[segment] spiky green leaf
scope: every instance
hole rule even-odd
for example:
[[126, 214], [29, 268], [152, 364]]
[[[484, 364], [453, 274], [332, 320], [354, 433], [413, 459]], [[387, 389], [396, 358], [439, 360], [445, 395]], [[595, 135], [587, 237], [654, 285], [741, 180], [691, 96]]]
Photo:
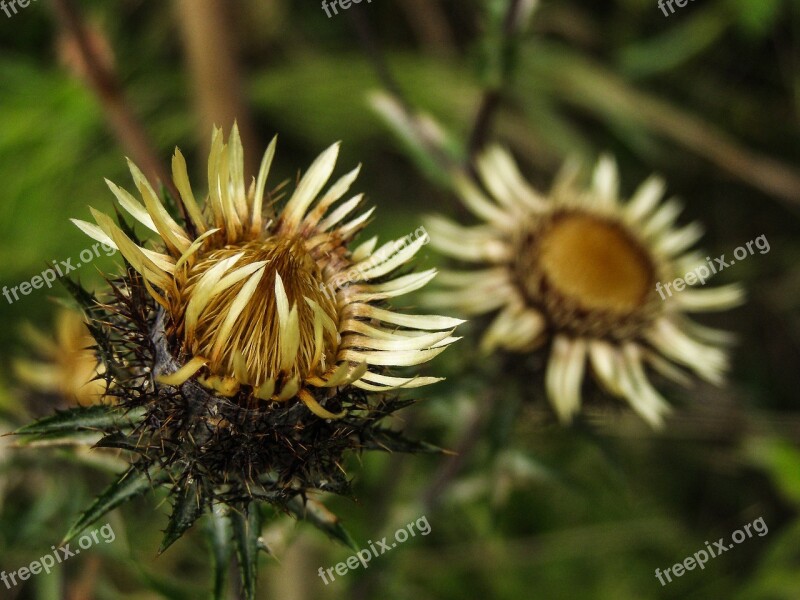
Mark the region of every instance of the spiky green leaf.
[[337, 516], [328, 510], [322, 503], [308, 499], [304, 499], [298, 495], [286, 504], [286, 509], [299, 520], [304, 520], [316, 527], [332, 539], [356, 551], [361, 549], [349, 533], [343, 526]]
[[182, 488], [177, 493], [173, 511], [158, 553], [161, 554], [183, 535], [195, 522], [203, 512], [204, 503], [199, 492], [197, 481], [191, 480], [182, 484]]
[[381, 450], [391, 452], [445, 454], [450, 452], [432, 444], [407, 438], [399, 432], [388, 429], [378, 428], [365, 433], [362, 439], [362, 448], [368, 450]]
[[65, 288], [83, 310], [89, 312], [97, 308], [97, 300], [95, 295], [84, 288], [79, 281], [74, 281], [68, 277], [63, 277], [59, 280]]
[[44, 447], [48, 446], [93, 445], [101, 434], [98, 432], [80, 429], [82, 430], [78, 430], [59, 432], [54, 432], [27, 436], [19, 440], [16, 445], [19, 447]]
[[126, 411], [114, 406], [97, 405], [88, 407], [80, 407], [62, 411], [58, 411], [53, 415], [36, 421], [17, 430], [14, 435], [38, 437], [56, 434], [69, 434], [74, 432], [99, 431], [128, 427], [132, 426], [141, 415], [140, 411]]
[[142, 452], [148, 448], [144, 443], [140, 435], [129, 435], [123, 432], [117, 431], [106, 435], [95, 444], [95, 448], [112, 448], [126, 450], [132, 452]]
[[156, 486], [169, 480], [169, 473], [161, 469], [155, 472], [141, 471], [132, 467], [123, 474], [99, 496], [95, 500], [91, 506], [82, 514], [78, 520], [70, 529], [64, 538], [62, 544], [68, 542], [89, 526], [101, 518], [110, 511], [127, 501], [144, 494]]

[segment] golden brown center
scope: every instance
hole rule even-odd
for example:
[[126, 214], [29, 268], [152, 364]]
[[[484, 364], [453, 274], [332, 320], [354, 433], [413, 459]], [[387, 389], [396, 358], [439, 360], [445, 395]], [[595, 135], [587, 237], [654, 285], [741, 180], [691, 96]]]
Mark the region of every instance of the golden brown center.
[[563, 294], [572, 297], [587, 309], [608, 310], [623, 312], [634, 310], [640, 306], [650, 290], [652, 267], [639, 246], [620, 227], [587, 215], [574, 214], [557, 219], [540, 239], [539, 263], [549, 282]]
[[[336, 331], [337, 313], [334, 303], [322, 284], [323, 278], [317, 265], [300, 239], [272, 239], [251, 242], [241, 246], [226, 246], [202, 257], [178, 279], [179, 299], [173, 312], [177, 333], [184, 339], [184, 351], [190, 355], [207, 359], [210, 373], [223, 377], [233, 377], [240, 383], [256, 387], [266, 382], [296, 378], [302, 381], [329, 366], [338, 343]], [[226, 259], [231, 264], [219, 270]]]
[[608, 337], [619, 340], [635, 337], [658, 313], [660, 306], [652, 294], [657, 268], [644, 247], [619, 224], [591, 214], [576, 212], [563, 212], [546, 217], [525, 232], [519, 241], [515, 272], [525, 298], [545, 315], [554, 329], [581, 336]]

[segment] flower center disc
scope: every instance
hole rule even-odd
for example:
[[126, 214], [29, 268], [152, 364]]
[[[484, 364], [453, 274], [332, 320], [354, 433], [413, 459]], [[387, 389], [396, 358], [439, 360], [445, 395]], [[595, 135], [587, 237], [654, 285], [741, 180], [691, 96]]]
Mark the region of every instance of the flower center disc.
[[[184, 339], [184, 350], [190, 354], [208, 359], [208, 370], [222, 377], [235, 377], [238, 382], [256, 387], [269, 380], [297, 377], [302, 381], [329, 367], [338, 344], [335, 328], [338, 319], [336, 307], [324, 288], [322, 273], [300, 239], [256, 240], [241, 246], [228, 246], [211, 252], [197, 261], [188, 272], [180, 290], [180, 302], [175, 317]], [[238, 254], [242, 254], [211, 289], [202, 281], [211, 269]], [[225, 280], [244, 267], [264, 262], [263, 270], [255, 271], [231, 285], [225, 285]], [[207, 295], [194, 327], [187, 318], [193, 299]], [[276, 275], [280, 275], [290, 316], [281, 315], [281, 298], [276, 289]], [[252, 276], [258, 280], [254, 290], [245, 289]]]
[[555, 215], [527, 233], [521, 241], [516, 267], [518, 280], [527, 299], [545, 312], [554, 328], [574, 334], [625, 339], [634, 336], [653, 316], [659, 307], [652, 299], [651, 289], [655, 282], [656, 267], [643, 247], [619, 225], [592, 215], [569, 212]]
[[557, 220], [545, 234], [541, 241], [539, 263], [549, 280], [560, 292], [577, 300], [586, 308], [591, 309], [625, 312], [638, 308], [649, 290], [652, 277], [652, 268], [639, 247], [620, 227], [583, 215], [574, 215]]

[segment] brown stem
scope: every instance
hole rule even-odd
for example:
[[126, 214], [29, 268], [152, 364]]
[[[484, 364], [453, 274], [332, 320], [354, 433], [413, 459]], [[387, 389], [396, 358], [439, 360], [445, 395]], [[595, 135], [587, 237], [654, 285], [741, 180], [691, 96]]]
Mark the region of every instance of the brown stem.
[[485, 145], [492, 127], [497, 109], [500, 107], [502, 98], [500, 90], [496, 89], [487, 89], [481, 100], [474, 122], [468, 145], [468, 156], [471, 162], [478, 155]]
[[134, 114], [127, 103], [121, 83], [107, 60], [103, 60], [97, 53], [97, 48], [108, 44], [99, 32], [91, 32], [101, 43], [92, 40], [90, 33], [74, 0], [54, 0], [54, 5], [59, 24], [66, 43], [78, 51], [80, 63], [80, 71], [88, 86], [99, 100], [109, 125], [119, 143], [137, 164], [151, 183], [156, 186], [159, 181], [165, 186], [176, 201], [182, 213], [186, 217], [183, 205], [176, 189], [156, 150], [143, 126]]
[[247, 179], [257, 174], [261, 151], [255, 135], [255, 129], [244, 91], [235, 38], [232, 32], [231, 4], [225, 0], [176, 0], [175, 4], [178, 22], [180, 26], [200, 119], [201, 138], [207, 145], [213, 127], [217, 126], [227, 130], [237, 121], [244, 149], [245, 175]]

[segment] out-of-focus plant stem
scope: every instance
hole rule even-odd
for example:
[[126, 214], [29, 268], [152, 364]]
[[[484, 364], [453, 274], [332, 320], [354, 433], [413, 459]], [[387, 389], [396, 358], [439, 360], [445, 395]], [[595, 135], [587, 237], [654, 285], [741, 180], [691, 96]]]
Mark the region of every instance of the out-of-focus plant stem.
[[800, 173], [789, 165], [743, 146], [727, 132], [655, 95], [640, 91], [610, 70], [598, 63], [544, 44], [536, 44], [526, 55], [527, 73], [533, 76], [539, 86], [588, 112], [610, 120], [615, 119], [637, 124], [654, 132], [705, 158], [733, 177], [783, 201], [786, 205], [796, 209], [800, 202]]
[[454, 451], [455, 455], [443, 461], [433, 476], [431, 482], [422, 492], [421, 501], [425, 513], [433, 512], [439, 505], [447, 489], [463, 470], [472, 454], [483, 437], [483, 433], [490, 416], [490, 402], [486, 401], [478, 404], [473, 415], [461, 435]]
[[[92, 31], [93, 40], [80, 12], [73, 0], [54, 0], [54, 6], [59, 24], [66, 43], [77, 51], [80, 66], [77, 70], [100, 102], [110, 127], [121, 145], [152, 183], [161, 182], [177, 201], [180, 197], [174, 185], [146, 131], [129, 106], [120, 83], [108, 60], [104, 60], [97, 53], [98, 48], [102, 46], [110, 47], [100, 31]], [[179, 207], [183, 211], [182, 203], [178, 201]]]
[[504, 90], [510, 81], [516, 62], [520, 37], [524, 30], [535, 5], [535, 0], [505, 0], [505, 11], [500, 15], [494, 15], [490, 5], [490, 25], [494, 31], [487, 36], [485, 52], [485, 69], [486, 89], [481, 100], [474, 122], [468, 144], [468, 156], [471, 161], [481, 152], [489, 137], [496, 112], [502, 101]]
[[248, 179], [257, 173], [261, 153], [244, 90], [232, 25], [231, 5], [223, 0], [176, 0], [175, 4], [178, 22], [181, 30], [188, 65], [191, 75], [200, 123], [200, 138], [207, 146], [212, 127], [216, 125], [227, 131], [237, 120], [244, 148], [245, 175]]
[[365, 54], [373, 64], [377, 76], [386, 91], [373, 93], [368, 100], [372, 107], [407, 146], [425, 172], [438, 183], [448, 187], [452, 186], [452, 177], [455, 172], [460, 170], [460, 160], [453, 157], [458, 152], [450, 147], [444, 131], [435, 120], [417, 112], [408, 100], [388, 65], [378, 39], [362, 11], [362, 7], [357, 7], [347, 12], [349, 19]]
[[387, 92], [375, 92], [368, 97], [371, 107], [403, 143], [424, 172], [437, 183], [446, 187], [452, 187], [452, 176], [462, 172], [462, 161], [459, 155], [461, 151], [441, 125], [428, 114], [416, 112], [399, 98]]
[[454, 36], [441, 6], [437, 0], [398, 0], [397, 5], [405, 14], [408, 22], [421, 44], [434, 55], [444, 58], [450, 58], [456, 53]]
[[362, 11], [364, 7], [355, 7], [346, 13], [359, 42], [366, 55], [374, 66], [376, 74], [384, 88], [398, 100], [404, 107], [408, 108], [409, 104], [401, 87], [394, 77], [386, 61], [385, 56], [377, 37], [372, 29], [368, 20]]

